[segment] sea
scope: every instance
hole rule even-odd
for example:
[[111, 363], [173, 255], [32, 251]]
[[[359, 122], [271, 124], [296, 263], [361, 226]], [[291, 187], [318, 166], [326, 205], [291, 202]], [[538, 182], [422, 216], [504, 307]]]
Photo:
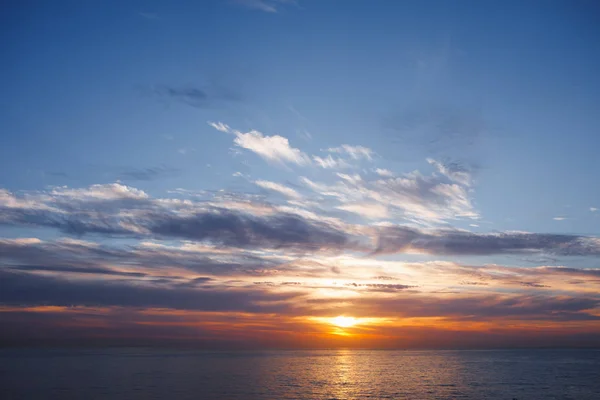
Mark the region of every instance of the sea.
[[166, 350], [136, 348], [111, 348], [103, 349], [0, 349], [0, 398], [4, 400], [28, 399], [145, 399], [244, 399], [467, 399], [548, 400], [553, 399], [600, 400], [600, 350], [449, 350], [445, 351], [379, 350], [227, 351]]

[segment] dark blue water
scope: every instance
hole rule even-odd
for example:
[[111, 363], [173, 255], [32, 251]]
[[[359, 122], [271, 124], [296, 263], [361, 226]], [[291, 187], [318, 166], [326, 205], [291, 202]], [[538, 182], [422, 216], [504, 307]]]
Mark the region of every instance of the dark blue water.
[[575, 400], [600, 399], [600, 350], [510, 350], [488, 351], [373, 351], [367, 350], [215, 352], [143, 349], [57, 350], [0, 350], [0, 399], [292, 399], [511, 399], [527, 400], [571, 399]]

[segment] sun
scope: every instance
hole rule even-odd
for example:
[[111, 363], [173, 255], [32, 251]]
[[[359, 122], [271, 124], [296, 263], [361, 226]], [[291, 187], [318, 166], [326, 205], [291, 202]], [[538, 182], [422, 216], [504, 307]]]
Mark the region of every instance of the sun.
[[332, 324], [342, 328], [348, 328], [353, 326], [357, 324], [357, 320], [353, 317], [339, 316], [332, 319]]

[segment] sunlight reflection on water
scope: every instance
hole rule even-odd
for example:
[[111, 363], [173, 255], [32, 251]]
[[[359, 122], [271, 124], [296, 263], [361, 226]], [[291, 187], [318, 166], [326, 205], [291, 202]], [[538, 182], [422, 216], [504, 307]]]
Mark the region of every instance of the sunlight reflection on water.
[[355, 399], [363, 398], [384, 399], [579, 399], [600, 399], [600, 351], [586, 350], [444, 351], [378, 351], [356, 350], [233, 352], [172, 351], [148, 349], [110, 349], [106, 350], [0, 350], [0, 384], [4, 392], [4, 399], [66, 399], [70, 398], [101, 399]]

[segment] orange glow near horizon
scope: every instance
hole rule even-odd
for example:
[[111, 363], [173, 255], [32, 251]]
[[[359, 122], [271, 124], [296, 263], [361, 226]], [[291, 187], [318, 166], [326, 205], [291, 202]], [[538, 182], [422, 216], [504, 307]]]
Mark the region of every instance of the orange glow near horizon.
[[[50, 326], [72, 329], [81, 338], [133, 341], [142, 326], [150, 339], [192, 344], [197, 340], [238, 345], [286, 348], [345, 348], [349, 347], [370, 348], [407, 348], [467, 346], [471, 344], [481, 346], [483, 336], [490, 337], [490, 345], [503, 344], [532, 344], [544, 336], [559, 343], [570, 335], [592, 335], [598, 331], [597, 321], [549, 321], [533, 319], [527, 321], [511, 318], [497, 318], [485, 321], [462, 321], [459, 328], [454, 319], [446, 317], [406, 318], [398, 317], [364, 317], [345, 314], [327, 317], [307, 316], [286, 316], [271, 314], [190, 311], [159, 308], [135, 310], [125, 307], [84, 307], [38, 306], [32, 307], [0, 306], [4, 319], [12, 321], [17, 330], [30, 329], [30, 321], [36, 320], [36, 315], [47, 314], [43, 321], [52, 321]], [[98, 328], [102, 328], [102, 333], [98, 334]]]

